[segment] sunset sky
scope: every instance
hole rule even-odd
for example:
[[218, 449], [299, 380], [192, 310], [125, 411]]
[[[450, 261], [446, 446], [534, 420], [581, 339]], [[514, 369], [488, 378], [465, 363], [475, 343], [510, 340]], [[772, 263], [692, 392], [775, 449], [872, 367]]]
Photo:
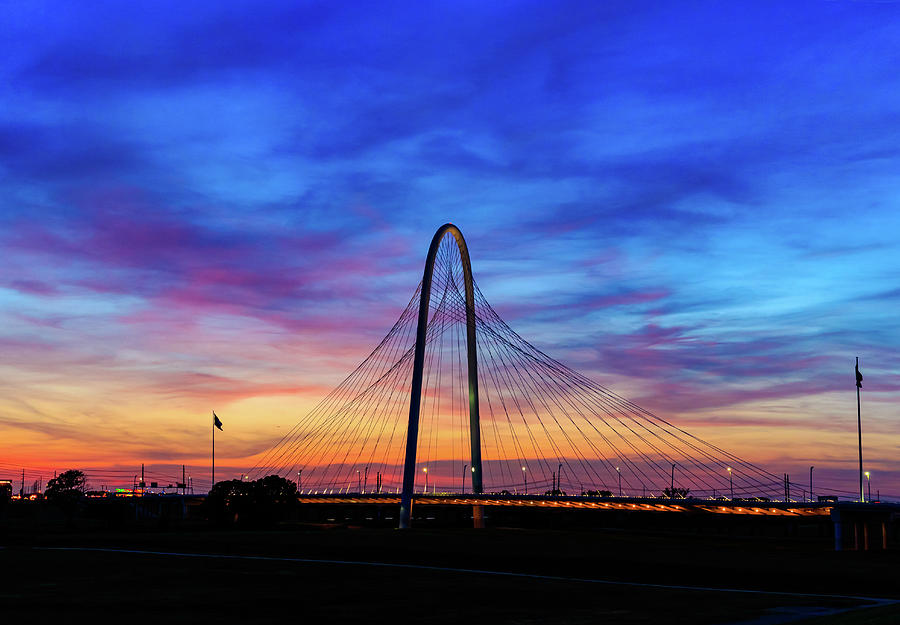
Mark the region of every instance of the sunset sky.
[[3, 2], [0, 43], [0, 478], [78, 466], [130, 473], [143, 462], [166, 474], [186, 463], [198, 479], [208, 479], [211, 408], [226, 424], [216, 443], [222, 477], [233, 477], [273, 443], [363, 359], [391, 327], [417, 287], [430, 237], [442, 223], [455, 222], [467, 238], [476, 282], [508, 324], [546, 353], [703, 438], [801, 482], [811, 466], [834, 488], [854, 489], [857, 457], [854, 358], [861, 357], [864, 442], [873, 491], [900, 496], [900, 4], [875, 2], [628, 2], [91, 2]]

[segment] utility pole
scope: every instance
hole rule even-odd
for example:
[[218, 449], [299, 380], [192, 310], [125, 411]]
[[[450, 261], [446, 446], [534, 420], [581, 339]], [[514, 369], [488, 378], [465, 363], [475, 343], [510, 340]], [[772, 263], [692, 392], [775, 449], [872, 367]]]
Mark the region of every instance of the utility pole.
[[815, 498], [813, 494], [813, 472], [814, 466], [810, 466], [809, 471], [809, 496], [810, 502], [814, 502]]
[[144, 463], [142, 463], [141, 470], [141, 479], [140, 483], [142, 496], [144, 495], [145, 484], [144, 467]]
[[185, 466], [183, 463], [182, 468], [182, 493], [184, 497], [186, 495], [186, 491], [185, 470]]
[[24, 499], [24, 490], [25, 474], [25, 470], [23, 467], [22, 471], [21, 484], [20, 494], [20, 498]]

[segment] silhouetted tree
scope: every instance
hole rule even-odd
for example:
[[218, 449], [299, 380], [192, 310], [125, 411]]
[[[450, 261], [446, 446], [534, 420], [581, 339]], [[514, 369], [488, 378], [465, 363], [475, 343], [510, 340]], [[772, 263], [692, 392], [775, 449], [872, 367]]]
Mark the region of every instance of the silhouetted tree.
[[254, 482], [253, 493], [253, 502], [254, 508], [251, 521], [257, 525], [270, 525], [280, 520], [287, 520], [296, 506], [297, 488], [294, 482], [278, 475], [269, 475]]
[[671, 498], [686, 498], [690, 491], [690, 489], [677, 487], [673, 488], [666, 487], [663, 492], [666, 497]]
[[73, 469], [64, 472], [55, 478], [49, 480], [45, 492], [45, 498], [59, 507], [63, 512], [66, 518], [67, 525], [72, 525], [79, 503], [83, 496], [83, 491], [86, 484], [86, 478], [82, 471]]
[[267, 526], [289, 517], [296, 505], [297, 488], [295, 483], [277, 475], [270, 475], [255, 481], [229, 480], [216, 483], [210, 491], [206, 501], [208, 519], [213, 523], [219, 525], [238, 525], [244, 527], [254, 527]]
[[45, 497], [49, 500], [54, 500], [59, 501], [60, 497], [73, 498], [80, 498], [84, 489], [86, 481], [85, 475], [82, 471], [73, 469], [64, 472], [57, 477], [50, 479], [45, 490]]
[[219, 525], [228, 525], [239, 522], [252, 511], [252, 500], [253, 482], [245, 482], [241, 480], [225, 480], [215, 484], [209, 492], [205, 503], [207, 510], [207, 516], [210, 522]]

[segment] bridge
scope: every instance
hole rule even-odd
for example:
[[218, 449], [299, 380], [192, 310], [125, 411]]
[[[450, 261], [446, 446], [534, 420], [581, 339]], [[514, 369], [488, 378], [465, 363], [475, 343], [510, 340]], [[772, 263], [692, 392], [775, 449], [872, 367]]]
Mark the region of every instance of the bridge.
[[427, 254], [423, 279], [396, 322], [363, 362], [259, 459], [248, 475], [253, 478], [276, 473], [297, 483], [301, 503], [398, 506], [397, 523], [402, 529], [411, 526], [413, 505], [471, 506], [474, 526], [482, 527], [484, 506], [687, 511], [703, 511], [713, 514], [821, 516], [831, 514], [831, 503], [797, 502], [802, 486], [734, 454], [619, 395], [542, 352], [514, 331], [492, 308], [474, 280], [466, 241], [457, 226], [446, 224], [436, 231]]

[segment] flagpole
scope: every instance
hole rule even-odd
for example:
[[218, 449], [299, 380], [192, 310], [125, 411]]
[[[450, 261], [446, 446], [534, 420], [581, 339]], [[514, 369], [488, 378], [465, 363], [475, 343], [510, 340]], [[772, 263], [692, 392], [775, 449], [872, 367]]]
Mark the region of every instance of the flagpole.
[[863, 463], [862, 448], [861, 425], [861, 411], [860, 392], [861, 384], [858, 363], [859, 359], [857, 355], [856, 360], [857, 394], [858, 416], [858, 438], [859, 460], [859, 483], [861, 496], [860, 501], [865, 503], [865, 496], [863, 484]]

